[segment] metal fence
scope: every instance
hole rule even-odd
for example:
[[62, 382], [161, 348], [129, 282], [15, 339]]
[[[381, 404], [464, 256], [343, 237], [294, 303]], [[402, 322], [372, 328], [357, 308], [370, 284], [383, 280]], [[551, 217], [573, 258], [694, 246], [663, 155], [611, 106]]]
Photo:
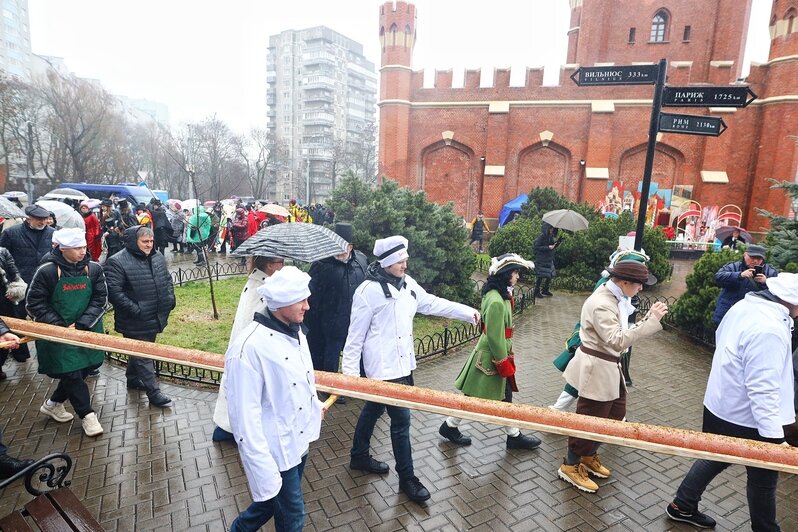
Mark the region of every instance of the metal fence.
[[[688, 325], [682, 324], [676, 325], [670, 313], [665, 315], [662, 323], [664, 327], [676, 331], [690, 339], [707, 347], [714, 348], [715, 344], [715, 329], [706, 327], [701, 323], [696, 323]], [[679, 298], [671, 296], [653, 296], [641, 295], [639, 311], [642, 316], [649, 311], [653, 303], [658, 301], [666, 303], [671, 308]]]
[[209, 263], [207, 267], [179, 268], [170, 272], [174, 286], [181, 286], [185, 283], [191, 281], [199, 281], [208, 279], [208, 267], [210, 268], [212, 279], [219, 280], [220, 278], [248, 274], [247, 267], [237, 262], [233, 263], [223, 263], [217, 262], [212, 264]]

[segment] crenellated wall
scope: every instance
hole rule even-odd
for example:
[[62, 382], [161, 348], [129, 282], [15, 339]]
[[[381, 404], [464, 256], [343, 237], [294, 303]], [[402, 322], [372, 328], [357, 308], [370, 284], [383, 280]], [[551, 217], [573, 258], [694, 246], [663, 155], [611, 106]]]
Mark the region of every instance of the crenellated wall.
[[[653, 86], [579, 87], [570, 78], [579, 65], [562, 65], [557, 86], [544, 86], [542, 68], [526, 68], [523, 86], [510, 86], [511, 69], [495, 69], [487, 75], [492, 82], [480, 88], [481, 70], [465, 70], [462, 87], [453, 87], [453, 70], [435, 70], [432, 87], [424, 87], [424, 72], [411, 70], [412, 52], [405, 41], [401, 49], [383, 48], [380, 154], [381, 175], [409, 187], [425, 190], [434, 202], [452, 201], [458, 214], [470, 219], [480, 210], [495, 218], [504, 203], [537, 186], [551, 186], [572, 200], [596, 203], [606, 192], [608, 181], [620, 179], [631, 189], [641, 180], [653, 93]], [[756, 210], [764, 207], [786, 215], [789, 205], [782, 191], [770, 189], [769, 178], [795, 180], [798, 175], [798, 153], [791, 135], [798, 137], [798, 55], [773, 57], [773, 50], [792, 50], [798, 33], [790, 31], [774, 36], [770, 62], [752, 67], [748, 82], [759, 99], [744, 109], [664, 109], [668, 111], [722, 117], [729, 129], [719, 138], [664, 133], [659, 135], [652, 179], [662, 188], [692, 184], [694, 198], [706, 205], [741, 205], [748, 228], [756, 231], [768, 223]], [[685, 23], [686, 6], [694, 6], [696, 13], [691, 41], [710, 35], [715, 47], [689, 47], [693, 52], [668, 57], [668, 85], [736, 84], [751, 0], [739, 0], [738, 13], [711, 14], [730, 7], [729, 0], [708, 0], [699, 4], [685, 0], [663, 0], [655, 5], [667, 4], [674, 19]], [[615, 0], [573, 0], [568, 54], [585, 58], [585, 43], [605, 43], [608, 51], [616, 34], [602, 26], [599, 37], [590, 35], [597, 23], [610, 24], [609, 14], [602, 15], [601, 6], [615, 6]], [[381, 10], [381, 25], [392, 17], [409, 17], [406, 5], [398, 1], [396, 11]], [[635, 60], [616, 46], [617, 62], [603, 60], [600, 65], [644, 63], [637, 55]], [[727, 35], [719, 42], [716, 20], [742, 35]], [[785, 14], [798, 0], [774, 0]], [[392, 63], [404, 53], [409, 54], [403, 64]], [[793, 28], [776, 20], [771, 27]], [[712, 28], [702, 28], [703, 21], [712, 21]], [[616, 29], [630, 22], [622, 17]], [[640, 0], [646, 7], [654, 2]]]

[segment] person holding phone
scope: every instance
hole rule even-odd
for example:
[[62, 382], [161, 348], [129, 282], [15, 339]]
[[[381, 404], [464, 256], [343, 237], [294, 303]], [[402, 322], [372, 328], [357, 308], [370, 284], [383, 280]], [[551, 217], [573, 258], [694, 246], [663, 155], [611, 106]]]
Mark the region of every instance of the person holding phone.
[[732, 305], [743, 299], [748, 292], [766, 290], [766, 278], [778, 276], [778, 271], [770, 265], [765, 263], [767, 248], [757, 245], [749, 245], [744, 252], [741, 260], [730, 262], [721, 267], [715, 275], [715, 281], [722, 288], [717, 300], [715, 311], [713, 315], [713, 322], [719, 324]]

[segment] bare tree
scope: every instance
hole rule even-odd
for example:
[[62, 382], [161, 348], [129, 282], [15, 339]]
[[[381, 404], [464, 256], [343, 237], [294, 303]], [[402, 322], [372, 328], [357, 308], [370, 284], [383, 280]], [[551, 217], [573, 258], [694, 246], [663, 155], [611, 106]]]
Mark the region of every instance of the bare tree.
[[69, 155], [72, 173], [75, 179], [85, 180], [90, 177], [90, 162], [98, 156], [100, 137], [114, 103], [113, 97], [97, 84], [72, 76], [63, 76], [51, 68], [44, 79], [39, 79], [34, 83], [42, 98], [49, 108], [46, 127], [52, 137], [51, 141], [63, 147]]
[[256, 198], [262, 198], [266, 196], [270, 184], [275, 183], [277, 168], [285, 164], [287, 155], [287, 150], [284, 142], [268, 131], [260, 128], [253, 128], [247, 137], [238, 139], [238, 148], [239, 154], [244, 164], [252, 195]]

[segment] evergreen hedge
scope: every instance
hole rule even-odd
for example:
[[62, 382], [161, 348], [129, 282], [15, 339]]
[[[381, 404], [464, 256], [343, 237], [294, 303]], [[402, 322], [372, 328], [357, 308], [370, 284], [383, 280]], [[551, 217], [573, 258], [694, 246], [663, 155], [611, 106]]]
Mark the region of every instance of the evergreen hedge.
[[386, 179], [380, 187], [373, 189], [351, 174], [340, 179], [337, 186], [327, 204], [335, 213], [337, 221], [350, 221], [353, 225], [353, 245], [374, 260], [372, 253], [375, 240], [393, 235], [402, 235], [408, 239], [410, 259], [407, 272], [428, 291], [438, 296], [472, 305], [478, 304], [472, 281], [470, 277], [476, 266], [476, 254], [466, 245], [468, 232], [454, 212], [451, 204], [440, 206], [428, 200], [426, 194], [399, 187], [397, 183]]

